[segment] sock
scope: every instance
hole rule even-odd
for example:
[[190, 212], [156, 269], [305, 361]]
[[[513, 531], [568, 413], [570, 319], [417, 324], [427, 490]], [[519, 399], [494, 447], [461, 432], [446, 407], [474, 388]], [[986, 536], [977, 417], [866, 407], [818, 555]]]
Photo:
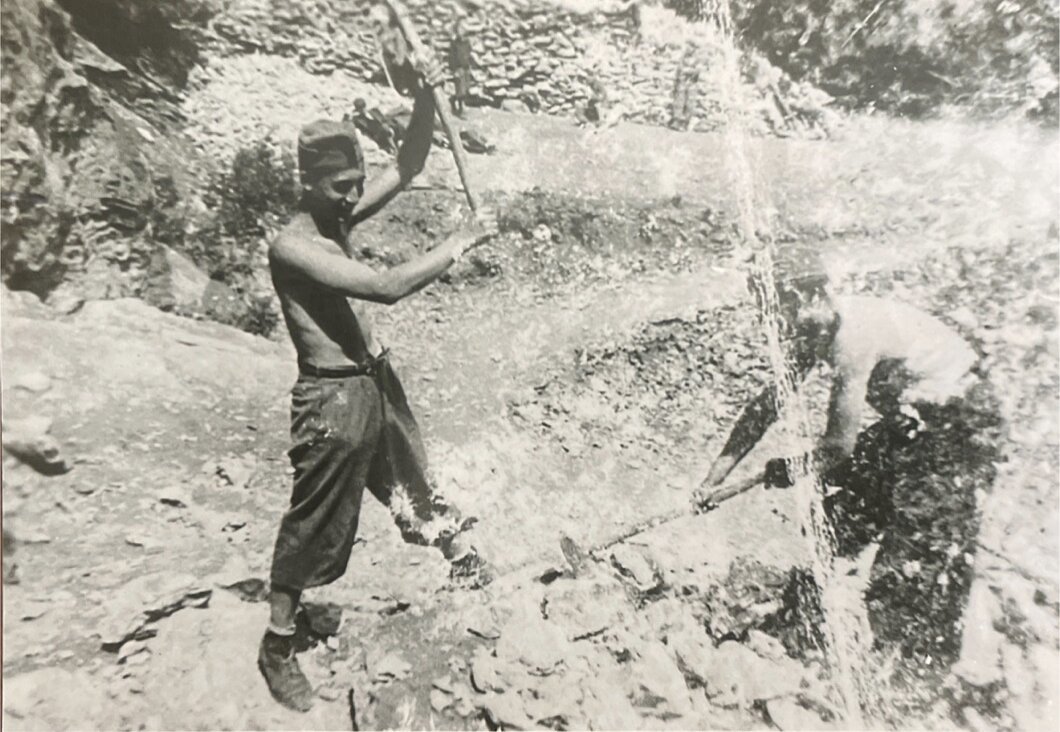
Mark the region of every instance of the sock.
[[282, 627], [276, 625], [270, 621], [267, 627], [267, 632], [277, 636], [290, 638], [294, 636], [296, 631], [296, 626], [294, 622], [291, 622], [290, 626]]

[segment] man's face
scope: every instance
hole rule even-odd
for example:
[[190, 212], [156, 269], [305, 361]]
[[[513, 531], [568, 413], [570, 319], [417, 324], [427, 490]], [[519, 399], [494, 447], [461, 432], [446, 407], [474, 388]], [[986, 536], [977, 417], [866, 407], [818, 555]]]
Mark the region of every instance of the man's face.
[[321, 206], [334, 210], [339, 219], [339, 223], [344, 226], [348, 226], [354, 208], [363, 193], [365, 176], [360, 169], [346, 169], [329, 175], [320, 180], [312, 190], [312, 194]]

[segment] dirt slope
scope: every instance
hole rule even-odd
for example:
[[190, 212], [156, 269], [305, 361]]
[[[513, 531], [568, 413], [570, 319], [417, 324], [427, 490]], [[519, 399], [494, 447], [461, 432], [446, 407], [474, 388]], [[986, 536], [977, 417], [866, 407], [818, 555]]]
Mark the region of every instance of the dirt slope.
[[[480, 516], [483, 537], [505, 577], [485, 592], [450, 591], [440, 556], [402, 544], [385, 511], [369, 501], [347, 577], [307, 599], [314, 604], [303, 662], [321, 693], [312, 716], [288, 716], [267, 698], [250, 661], [265, 612], [260, 597], [278, 517], [286, 501], [286, 392], [295, 377], [291, 348], [210, 323], [181, 319], [128, 300], [90, 304], [61, 318], [24, 296], [4, 294], [4, 424], [43, 415], [73, 470], [48, 479], [8, 458], [4, 471], [5, 526], [13, 532], [19, 584], [4, 584], [5, 724], [14, 729], [100, 727], [332, 728], [350, 724], [349, 688], [361, 726], [469, 728], [489, 724], [700, 728], [827, 725], [837, 706], [818, 662], [788, 656], [776, 623], [792, 625], [787, 572], [805, 556], [788, 493], [753, 492], [712, 513], [663, 526], [544, 586], [520, 568], [565, 565], [557, 540], [565, 533], [587, 547], [646, 515], [684, 504], [689, 480], [708, 463], [740, 402], [766, 376], [733, 242], [710, 250], [664, 226], [656, 241], [597, 251], [556, 240], [536, 251], [533, 237], [511, 234], [496, 257], [509, 268], [433, 288], [377, 315], [426, 431], [437, 477], [459, 506]], [[1055, 229], [1056, 142], [1036, 132], [975, 130], [953, 142], [953, 129], [869, 123], [877, 141], [853, 132], [843, 144], [765, 143], [760, 174], [780, 214], [777, 232], [819, 249], [836, 271], [840, 289], [888, 291], [948, 317], [968, 335], [992, 342], [994, 379], [1006, 397], [1008, 463], [984, 529], [994, 553], [980, 552], [982, 567], [969, 667], [987, 691], [972, 691], [956, 678], [946, 702], [903, 718], [913, 726], [973, 725], [973, 714], [1014, 730], [1048, 723], [1053, 695], [1047, 673], [1057, 649], [1056, 429], [1057, 353]], [[721, 137], [669, 135], [630, 126], [595, 137], [551, 121], [502, 129], [499, 116], [477, 118], [501, 144], [497, 158], [476, 159], [476, 179], [496, 193], [529, 186], [599, 195], [601, 201], [657, 200], [666, 179], [696, 204], [728, 213]], [[530, 265], [560, 248], [582, 267], [555, 281]], [[597, 167], [544, 163], [584, 157], [586, 150], [615, 156]], [[446, 180], [445, 156], [435, 155], [427, 180]], [[648, 162], [660, 139], [670, 144], [662, 163]]]

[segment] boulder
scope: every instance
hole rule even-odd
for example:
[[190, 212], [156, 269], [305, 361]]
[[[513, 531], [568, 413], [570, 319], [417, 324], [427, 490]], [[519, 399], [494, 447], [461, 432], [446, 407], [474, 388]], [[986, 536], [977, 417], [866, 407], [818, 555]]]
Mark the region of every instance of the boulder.
[[201, 607], [208, 603], [212, 590], [197, 580], [194, 576], [166, 571], [139, 577], [127, 583], [115, 592], [106, 618], [101, 625], [101, 642], [104, 650], [118, 651], [124, 643], [130, 640], [140, 640], [153, 636], [156, 631], [151, 625], [159, 619], [171, 615], [185, 607]]
[[211, 279], [186, 256], [164, 245], [152, 255], [141, 295], [146, 302], [165, 311], [173, 311], [184, 314], [201, 313], [205, 311], [204, 298]]

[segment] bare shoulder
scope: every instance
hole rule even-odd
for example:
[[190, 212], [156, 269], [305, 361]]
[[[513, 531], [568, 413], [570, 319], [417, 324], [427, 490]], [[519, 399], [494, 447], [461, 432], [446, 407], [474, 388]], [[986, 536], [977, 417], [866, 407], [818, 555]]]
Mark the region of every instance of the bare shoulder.
[[876, 352], [885, 357], [913, 358], [923, 352], [935, 351], [956, 354], [965, 352], [967, 345], [959, 333], [933, 314], [914, 305], [890, 298], [863, 296], [836, 297], [836, 303], [841, 319], [841, 328], [845, 348], [854, 353]]
[[312, 239], [316, 237], [316, 232], [307, 231], [302, 215], [296, 215], [294, 219], [281, 229], [270, 243], [268, 251], [270, 264], [274, 267], [279, 266], [283, 267], [290, 264], [292, 259], [308, 247], [313, 245]]
[[911, 304], [891, 298], [861, 295], [850, 295], [835, 298], [837, 309], [843, 319], [858, 326], [857, 330], [880, 337], [886, 334], [906, 338], [929, 334], [936, 336], [951, 329], [933, 314]]
[[839, 328], [835, 336], [832, 355], [834, 365], [847, 370], [862, 370], [873, 365], [878, 355], [893, 339], [893, 322], [894, 311], [887, 300], [869, 296], [837, 296], [833, 300], [839, 319]]
[[268, 253], [270, 268], [274, 277], [303, 273], [311, 263], [342, 255], [341, 249], [334, 243], [321, 236], [311, 218], [306, 214], [298, 214], [286, 226], [282, 228], [269, 244]]

